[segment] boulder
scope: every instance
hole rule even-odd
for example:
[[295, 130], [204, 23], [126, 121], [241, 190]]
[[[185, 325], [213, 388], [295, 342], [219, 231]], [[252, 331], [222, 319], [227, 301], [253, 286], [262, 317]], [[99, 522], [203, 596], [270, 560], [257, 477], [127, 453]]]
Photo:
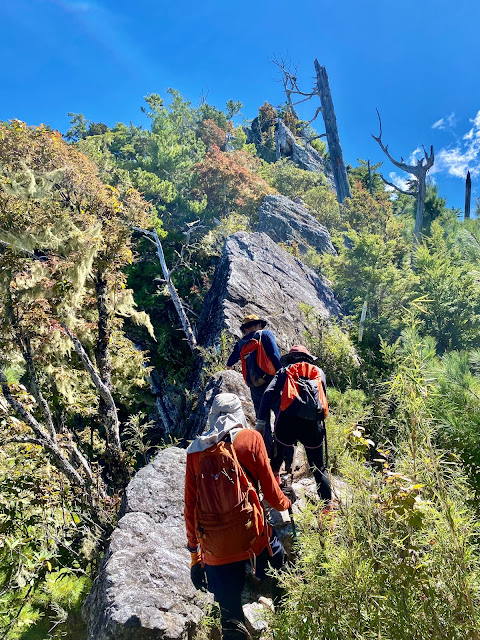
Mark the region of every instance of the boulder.
[[269, 326], [274, 332], [280, 349], [286, 351], [294, 344], [304, 341], [303, 332], [312, 328], [300, 307], [303, 303], [323, 317], [328, 317], [341, 314], [341, 310], [326, 280], [279, 246], [265, 233], [237, 232], [226, 239], [223, 252], [216, 269], [211, 287], [204, 301], [199, 321], [199, 342], [203, 347], [216, 346], [224, 329], [240, 338], [240, 322], [245, 313], [255, 313], [268, 320]]
[[210, 378], [200, 395], [197, 402], [190, 415], [188, 431], [186, 435], [187, 439], [192, 439], [202, 433], [207, 423], [207, 418], [215, 396], [219, 393], [234, 393], [239, 397], [248, 425], [253, 428], [256, 422], [255, 413], [249, 389], [240, 373], [233, 370], [224, 370], [217, 373]]
[[257, 230], [268, 234], [275, 242], [291, 243], [296, 242], [301, 252], [306, 253], [310, 246], [320, 253], [336, 253], [331, 241], [330, 235], [327, 229], [314, 218], [303, 204], [296, 202], [285, 196], [277, 194], [278, 195], [267, 195], [259, 208], [259, 221]]
[[189, 638], [203, 616], [206, 603], [212, 601], [211, 596], [196, 591], [191, 582], [189, 570], [190, 555], [186, 548], [186, 536], [183, 516], [186, 451], [174, 447], [163, 450], [132, 479], [126, 490], [119, 520], [100, 568], [99, 574], [84, 605], [83, 614], [88, 626], [88, 640], [181, 640]]
[[323, 155], [314, 149], [311, 145], [307, 144], [301, 145], [290, 130], [285, 124], [281, 118], [278, 118], [275, 134], [277, 153], [277, 160], [281, 157], [289, 157], [294, 165], [304, 170], [325, 174], [329, 183], [333, 188], [333, 175], [331, 169], [330, 164]]
[[[190, 556], [185, 546], [186, 538], [183, 514], [186, 450], [174, 447], [161, 450], [152, 462], [137, 473], [126, 489], [117, 527], [113, 533], [98, 575], [83, 607], [83, 615], [88, 627], [88, 640], [186, 640], [192, 638], [197, 627], [205, 614], [206, 606], [212, 602], [212, 595], [196, 591], [190, 580], [189, 566]], [[257, 631], [265, 627], [265, 610], [258, 605], [269, 593], [269, 583], [252, 578], [245, 590], [242, 600], [249, 626]], [[305, 508], [307, 502], [315, 502], [317, 498], [314, 480], [310, 477], [296, 477], [293, 485], [299, 498], [293, 507], [294, 517]], [[291, 517], [286, 511], [281, 513], [269, 508], [269, 517], [288, 553], [292, 548], [293, 531]], [[342, 496], [349, 489], [338, 479], [334, 479], [334, 495]], [[217, 380], [234, 375], [233, 370], [219, 373]], [[294, 475], [302, 476], [304, 471]]]

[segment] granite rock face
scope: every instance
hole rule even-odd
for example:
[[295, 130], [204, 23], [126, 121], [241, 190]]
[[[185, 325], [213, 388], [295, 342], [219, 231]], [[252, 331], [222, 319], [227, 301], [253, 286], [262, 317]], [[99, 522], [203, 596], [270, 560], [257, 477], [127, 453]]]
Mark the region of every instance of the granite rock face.
[[330, 164], [323, 155], [314, 149], [311, 145], [307, 144], [303, 146], [299, 143], [293, 134], [280, 118], [278, 118], [275, 134], [277, 153], [277, 159], [284, 157], [290, 158], [293, 164], [304, 170], [325, 174], [329, 183], [333, 188], [333, 173], [332, 175]]
[[274, 331], [280, 350], [287, 351], [292, 345], [303, 341], [303, 332], [307, 329], [312, 329], [300, 308], [301, 303], [311, 306], [320, 316], [328, 317], [341, 314], [341, 309], [329, 286], [327, 281], [279, 246], [266, 233], [255, 233], [237, 232], [226, 239], [222, 256], [217, 266], [211, 288], [204, 301], [199, 322], [199, 343], [205, 347], [215, 346], [224, 328], [240, 338], [240, 322], [245, 313], [255, 313], [269, 321], [268, 327]]
[[311, 247], [320, 253], [336, 254], [328, 230], [315, 219], [304, 205], [294, 201], [285, 196], [277, 194], [278, 195], [267, 195], [259, 208], [259, 221], [257, 231], [266, 233], [276, 242], [290, 243], [296, 242], [300, 250], [304, 253]]
[[187, 640], [203, 616], [206, 603], [211, 601], [211, 596], [196, 591], [190, 580], [190, 555], [186, 548], [186, 537], [183, 515], [186, 450], [172, 447], [159, 452], [153, 461], [137, 473], [126, 489], [119, 522], [113, 534], [97, 578], [84, 606], [83, 615], [88, 624], [88, 640]]
[[255, 413], [249, 389], [240, 373], [233, 370], [223, 370], [212, 376], [204, 388], [198, 399], [196, 407], [192, 412], [190, 417], [187, 438], [192, 439], [203, 432], [207, 423], [208, 414], [212, 405], [215, 396], [219, 393], [234, 393], [239, 397], [247, 422], [248, 426], [254, 428], [256, 423]]

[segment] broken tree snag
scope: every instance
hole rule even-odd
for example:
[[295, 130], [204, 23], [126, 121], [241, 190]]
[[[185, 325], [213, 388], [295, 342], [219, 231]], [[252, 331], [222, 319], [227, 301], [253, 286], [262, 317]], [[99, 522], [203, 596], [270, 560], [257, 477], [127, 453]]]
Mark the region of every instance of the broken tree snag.
[[469, 220], [470, 216], [471, 196], [471, 190], [472, 188], [470, 171], [468, 171], [466, 179], [465, 198], [465, 205], [464, 218]]
[[[428, 172], [434, 164], [434, 153], [433, 146], [430, 147], [430, 152], [428, 155], [424, 147], [424, 158], [419, 159], [416, 165], [409, 165], [404, 162], [402, 157], [400, 161], [395, 160], [388, 151], [388, 146], [383, 145], [382, 136], [382, 123], [380, 115], [377, 108], [377, 113], [379, 121], [379, 136], [372, 135], [392, 164], [403, 171], [412, 175], [416, 178], [417, 186], [415, 194], [417, 202], [413, 244], [418, 245], [420, 241], [423, 225], [426, 190], [426, 178]], [[405, 193], [393, 185], [392, 186], [399, 191]], [[384, 178], [383, 180], [388, 184], [389, 184]], [[410, 193], [407, 195], [414, 195]]]
[[188, 344], [193, 354], [195, 354], [197, 349], [197, 340], [191, 324], [185, 311], [185, 309], [171, 278], [172, 272], [168, 268], [166, 263], [162, 245], [156, 230], [151, 231], [134, 227], [132, 228], [141, 233], [151, 241], [156, 247], [158, 256], [165, 282], [181, 323]]
[[314, 62], [316, 71], [317, 83], [317, 89], [321, 104], [321, 110], [325, 126], [328, 147], [335, 184], [337, 192], [337, 197], [339, 204], [343, 203], [344, 199], [351, 196], [350, 189], [340, 141], [338, 131], [337, 123], [327, 73], [325, 67], [320, 66], [316, 58]]

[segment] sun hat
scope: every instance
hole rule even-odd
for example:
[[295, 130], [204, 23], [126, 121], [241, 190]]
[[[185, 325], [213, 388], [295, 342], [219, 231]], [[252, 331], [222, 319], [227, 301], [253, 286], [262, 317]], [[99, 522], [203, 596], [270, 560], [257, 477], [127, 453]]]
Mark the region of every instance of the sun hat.
[[246, 315], [245, 315], [242, 321], [240, 328], [242, 331], [249, 327], [251, 325], [260, 323], [263, 329], [266, 326], [267, 322], [266, 320], [262, 319], [258, 316], [255, 314], [248, 314]]

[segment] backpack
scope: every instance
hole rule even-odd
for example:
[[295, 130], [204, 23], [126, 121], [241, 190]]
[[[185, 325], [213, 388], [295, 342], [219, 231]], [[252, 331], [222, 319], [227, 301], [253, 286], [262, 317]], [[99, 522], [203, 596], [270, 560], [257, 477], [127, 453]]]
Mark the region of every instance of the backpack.
[[276, 372], [275, 367], [266, 353], [262, 343], [262, 331], [257, 331], [252, 338], [246, 341], [241, 341], [240, 355], [242, 364], [242, 372], [245, 382], [255, 387], [259, 387], [264, 385], [269, 381], [268, 376], [274, 376]]
[[238, 461], [234, 447], [230, 442], [222, 441], [199, 453], [199, 462], [197, 479], [197, 497], [195, 517], [198, 537], [202, 553], [207, 553], [216, 558], [225, 558], [234, 557], [248, 551], [255, 556], [255, 545], [267, 528], [264, 510], [256, 490]]
[[326, 396], [323, 376], [319, 376], [319, 371], [323, 374], [318, 368], [311, 364], [306, 362], [299, 362], [285, 367], [286, 377], [286, 381], [282, 391], [280, 409], [284, 414], [293, 417], [297, 417], [309, 421], [315, 422], [322, 421], [328, 414], [328, 402]]

